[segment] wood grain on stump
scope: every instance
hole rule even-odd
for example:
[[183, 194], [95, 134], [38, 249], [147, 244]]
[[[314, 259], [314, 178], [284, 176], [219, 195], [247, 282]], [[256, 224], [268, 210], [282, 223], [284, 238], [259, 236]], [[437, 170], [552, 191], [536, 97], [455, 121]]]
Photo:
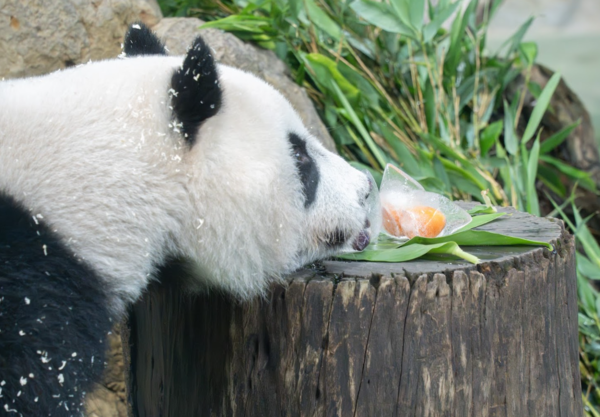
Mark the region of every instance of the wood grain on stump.
[[[218, 294], [188, 296], [176, 285], [155, 285], [132, 310], [129, 329], [130, 369], [129, 390], [133, 416], [458, 416], [582, 416], [582, 404], [578, 361], [576, 281], [573, 237], [566, 232], [562, 222], [537, 218], [508, 209], [513, 214], [482, 228], [552, 243], [554, 251], [538, 247], [477, 247], [470, 250], [484, 260], [478, 266], [440, 258], [395, 264], [326, 261], [321, 269], [304, 269], [289, 277], [287, 286], [274, 286], [267, 299], [240, 304]], [[181, 274], [176, 268], [164, 273], [176, 277]]]

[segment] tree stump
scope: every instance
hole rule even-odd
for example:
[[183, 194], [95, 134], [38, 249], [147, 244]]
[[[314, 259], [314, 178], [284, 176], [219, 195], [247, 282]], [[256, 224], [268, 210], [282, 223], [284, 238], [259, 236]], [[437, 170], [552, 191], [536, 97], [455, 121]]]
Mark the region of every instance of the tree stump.
[[[551, 243], [556, 250], [537, 247], [484, 247], [468, 248], [483, 260], [478, 266], [441, 257], [396, 264], [325, 261], [320, 269], [304, 269], [289, 277], [287, 286], [273, 286], [268, 298], [241, 304], [219, 294], [188, 295], [176, 284], [155, 284], [132, 309], [124, 349], [130, 352], [129, 393], [133, 416], [420, 416], [582, 416], [582, 400], [578, 360], [576, 275], [573, 238], [564, 228], [562, 221], [537, 218], [508, 208], [511, 214], [482, 228]], [[182, 272], [174, 268], [163, 275], [177, 278]]]

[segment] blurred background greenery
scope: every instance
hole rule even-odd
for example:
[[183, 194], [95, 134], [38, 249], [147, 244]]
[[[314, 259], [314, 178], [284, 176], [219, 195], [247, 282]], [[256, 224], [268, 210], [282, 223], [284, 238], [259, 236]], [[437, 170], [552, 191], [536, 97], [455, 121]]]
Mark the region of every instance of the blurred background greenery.
[[[582, 121], [560, 118], [555, 93], [564, 95], [568, 88], [560, 82], [560, 74], [542, 70], [536, 64], [539, 55], [553, 69], [561, 69], [583, 90], [587, 91], [586, 101], [600, 115], [600, 105], [594, 106], [594, 78], [575, 81], [579, 67], [565, 60], [563, 55], [579, 53], [593, 61], [589, 42], [572, 48], [567, 40], [561, 47], [527, 16], [516, 22], [509, 13], [495, 23], [494, 15], [502, 16], [512, 0], [469, 1], [433, 0], [392, 0], [388, 2], [367, 0], [161, 0], [164, 16], [196, 16], [207, 22], [204, 26], [226, 30], [245, 40], [274, 51], [289, 67], [294, 81], [306, 88], [334, 139], [339, 153], [355, 166], [370, 170], [377, 180], [387, 163], [395, 163], [427, 188], [455, 199], [484, 201], [483, 193], [497, 205], [510, 205], [537, 215], [562, 217], [576, 237], [578, 248], [578, 286], [580, 305], [580, 365], [587, 416], [600, 416], [600, 300], [593, 281], [600, 279], [600, 249], [594, 224], [597, 198], [596, 180], [570, 159], [567, 145]], [[543, 121], [554, 115], [558, 122], [551, 126]], [[513, 7], [524, 6], [520, 0]]]
[[600, 54], [592, 53], [600, 42], [600, 3], [596, 0], [503, 0], [502, 4], [490, 25], [489, 32], [489, 45], [494, 47], [498, 45], [524, 21], [530, 16], [535, 16], [535, 20], [524, 39], [534, 41], [539, 45], [538, 61], [561, 73], [571, 88], [579, 95], [589, 111], [596, 129], [596, 137], [600, 137], [600, 83], [595, 82], [600, 71]]

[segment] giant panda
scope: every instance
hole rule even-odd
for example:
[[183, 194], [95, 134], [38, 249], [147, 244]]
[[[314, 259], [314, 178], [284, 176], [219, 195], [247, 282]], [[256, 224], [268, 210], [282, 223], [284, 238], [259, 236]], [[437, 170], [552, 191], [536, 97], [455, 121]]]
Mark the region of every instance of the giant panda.
[[103, 372], [106, 335], [152, 280], [159, 279], [161, 267], [172, 261], [182, 262], [195, 278], [189, 287], [222, 290], [242, 300], [264, 294], [269, 284], [303, 265], [343, 250], [362, 250], [371, 239], [366, 200], [373, 186], [367, 176], [324, 148], [309, 132], [289, 103], [272, 87], [247, 72], [215, 63], [208, 46], [198, 37], [184, 57], [169, 57], [162, 43], [144, 25], [136, 24], [129, 28], [124, 45], [124, 57], [92, 63], [34, 78], [0, 82], [0, 408], [4, 413], [25, 416], [82, 415], [84, 396]]

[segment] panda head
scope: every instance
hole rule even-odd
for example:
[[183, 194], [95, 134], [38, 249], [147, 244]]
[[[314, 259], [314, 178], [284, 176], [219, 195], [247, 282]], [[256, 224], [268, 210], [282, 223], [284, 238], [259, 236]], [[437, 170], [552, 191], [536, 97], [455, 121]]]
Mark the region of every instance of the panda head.
[[[270, 85], [250, 74], [231, 67], [215, 64], [208, 47], [199, 36], [173, 71], [166, 104], [170, 125], [183, 143], [184, 153], [182, 157], [185, 182], [191, 208], [177, 242], [181, 257], [189, 261], [193, 271], [205, 282], [244, 298], [262, 292], [269, 282], [306, 264], [344, 250], [362, 250], [369, 242], [369, 228], [366, 202], [373, 185], [367, 176], [324, 147], [307, 129], [288, 101]], [[142, 25], [133, 25], [125, 40], [125, 55], [132, 59], [137, 55], [164, 54], [164, 48], [152, 33]]]

